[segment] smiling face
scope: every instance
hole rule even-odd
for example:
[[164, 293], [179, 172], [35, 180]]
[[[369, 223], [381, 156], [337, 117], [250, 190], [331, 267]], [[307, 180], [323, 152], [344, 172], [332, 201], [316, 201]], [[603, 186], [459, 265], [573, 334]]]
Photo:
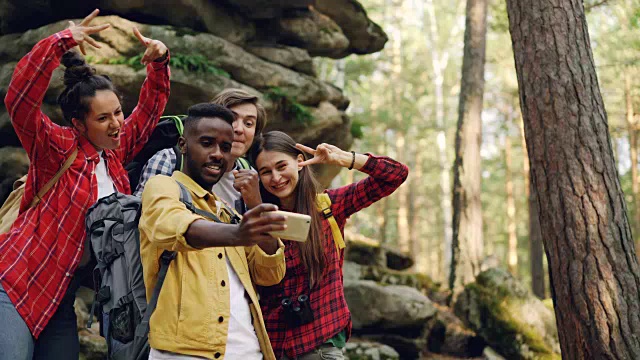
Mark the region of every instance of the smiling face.
[[297, 185], [299, 178], [299, 171], [301, 168], [297, 164], [305, 160], [301, 154], [295, 157], [285, 153], [265, 150], [260, 153], [256, 159], [256, 164], [261, 181], [265, 189], [270, 193], [279, 198], [281, 203], [285, 208], [292, 209], [294, 203]]
[[219, 118], [204, 117], [199, 120], [192, 131], [187, 132], [179, 139], [179, 146], [185, 157], [184, 173], [190, 177], [204, 189], [208, 190], [221, 179], [228, 164], [233, 161], [231, 152], [233, 137], [233, 130], [230, 124]]
[[248, 102], [229, 107], [229, 109], [234, 113], [235, 119], [233, 123], [234, 136], [233, 141], [232, 155], [236, 158], [244, 156], [251, 146], [253, 142], [255, 134], [258, 113], [256, 105]]
[[86, 137], [94, 146], [99, 151], [105, 149], [117, 149], [120, 145], [121, 136], [120, 131], [124, 122], [124, 116], [120, 102], [117, 95], [112, 90], [97, 90], [89, 103], [89, 111], [83, 121], [73, 118], [73, 123], [80, 133]]

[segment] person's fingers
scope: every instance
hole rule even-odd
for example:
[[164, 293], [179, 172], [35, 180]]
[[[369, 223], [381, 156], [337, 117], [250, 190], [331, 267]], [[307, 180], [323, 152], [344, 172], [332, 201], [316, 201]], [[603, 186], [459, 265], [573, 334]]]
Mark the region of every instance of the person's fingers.
[[76, 26], [74, 25], [76, 24], [72, 21], [69, 21], [69, 28]]
[[237, 170], [233, 170], [232, 173], [233, 176], [237, 178], [237, 177], [239, 173], [239, 171]]
[[86, 56], [86, 54], [83, 43], [80, 43], [79, 46], [79, 48], [82, 54]]
[[85, 38], [85, 42], [86, 42], [93, 46], [97, 48], [101, 48], [101, 46], [97, 41], [92, 38], [88, 36]]
[[142, 44], [146, 47], [149, 45], [150, 40], [142, 35], [138, 29], [138, 28], [134, 26], [133, 29], [134, 34]]
[[306, 166], [318, 163], [320, 162], [320, 159], [318, 157], [314, 157], [314, 158], [298, 163], [298, 165], [303, 167]]
[[297, 143], [295, 146], [297, 149], [308, 153], [314, 155], [316, 151], [316, 150], [313, 149], [302, 144]]
[[282, 231], [286, 230], [287, 226], [283, 223], [281, 224], [269, 223], [271, 224], [266, 224], [252, 228], [252, 234], [256, 235], [260, 234], [264, 234], [269, 232]]
[[101, 24], [103, 25], [98, 25], [85, 28], [84, 31], [87, 34], [91, 34], [98, 33], [110, 27], [112, 25], [108, 24]]
[[81, 23], [78, 25], [83, 26], [87, 26], [99, 13], [100, 12], [99, 9], [95, 9], [93, 12], [83, 19]]
[[257, 217], [261, 216], [262, 213], [270, 211], [274, 211], [279, 210], [277, 206], [273, 204], [263, 203], [251, 209], [244, 214], [244, 218], [253, 217]]

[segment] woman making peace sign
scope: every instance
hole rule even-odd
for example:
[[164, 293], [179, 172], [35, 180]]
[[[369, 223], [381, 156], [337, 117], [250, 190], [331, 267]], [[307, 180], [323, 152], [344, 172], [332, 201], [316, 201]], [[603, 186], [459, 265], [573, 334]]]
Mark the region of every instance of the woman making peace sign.
[[[408, 174], [408, 167], [390, 158], [344, 151], [333, 145], [321, 144], [314, 149], [298, 144], [286, 134], [272, 130], [256, 140], [250, 152], [251, 159], [259, 173], [261, 194], [264, 202], [276, 204], [283, 210], [311, 215], [311, 227], [307, 242], [302, 243], [285, 240], [286, 275], [282, 282], [274, 286], [258, 288], [267, 331], [277, 359], [317, 360], [322, 359], [344, 359], [341, 349], [351, 334], [351, 319], [344, 295], [342, 266], [344, 261], [344, 249], [338, 249], [328, 218], [322, 217], [317, 207], [318, 185], [308, 164], [330, 164], [358, 170], [370, 176], [356, 183], [325, 191], [331, 200], [330, 210], [342, 234], [347, 219], [356, 212], [393, 193], [405, 180]], [[305, 153], [312, 154], [313, 158], [307, 160]], [[291, 311], [299, 306], [301, 311]]]
[[[96, 10], [77, 25], [70, 21], [69, 28], [40, 41], [16, 66], [5, 100], [5, 104], [16, 132], [30, 159], [30, 166], [20, 212], [10, 231], [0, 236], [0, 359], [22, 360], [41, 359], [78, 359], [79, 349], [75, 316], [73, 305], [78, 282], [73, 273], [89, 256], [84, 256], [85, 226], [84, 221], [87, 210], [99, 199], [116, 191], [130, 194], [130, 187], [123, 165], [132, 159], [148, 139], [165, 107], [169, 94], [168, 50], [162, 42], [146, 38], [134, 28], [134, 34], [146, 49], [142, 61], [147, 67], [147, 77], [142, 86], [138, 104], [130, 116], [125, 120], [117, 91], [107, 75], [97, 75], [78, 53], [68, 50], [78, 45], [83, 55], [85, 46], [101, 47], [91, 36], [108, 28], [109, 24], [94, 26], [89, 25], [100, 11]], [[54, 124], [40, 109], [53, 72], [61, 62], [66, 66], [64, 77], [65, 88], [58, 99], [64, 118], [72, 126], [62, 127]], [[69, 168], [34, 207], [29, 206], [37, 193], [58, 171], [68, 158], [72, 161]]]

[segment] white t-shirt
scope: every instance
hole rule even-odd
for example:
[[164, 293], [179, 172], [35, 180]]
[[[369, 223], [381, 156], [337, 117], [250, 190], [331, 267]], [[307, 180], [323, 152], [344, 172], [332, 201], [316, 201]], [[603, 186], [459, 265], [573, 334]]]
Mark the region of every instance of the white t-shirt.
[[108, 173], [106, 163], [106, 161], [103, 157], [103, 151], [99, 151], [99, 162], [96, 166], [95, 171], [95, 175], [97, 180], [98, 186], [98, 193], [97, 200], [110, 195], [115, 192], [115, 187], [112, 179]]
[[[106, 161], [103, 157], [103, 151], [98, 151], [99, 155], [99, 162], [96, 166], [95, 170], [95, 174], [97, 182], [98, 193], [97, 200], [110, 195], [116, 192], [115, 186], [112, 179], [108, 173], [106, 163]], [[85, 240], [85, 245], [83, 253], [80, 262], [78, 266], [80, 267], [84, 266], [88, 264], [90, 259], [89, 244], [89, 236]]]
[[230, 263], [227, 255], [227, 268], [229, 276], [230, 298], [230, 315], [227, 339], [225, 353], [225, 358], [230, 359], [255, 360], [259, 360], [263, 358], [261, 351], [259, 342], [253, 324], [248, 300], [245, 296], [245, 289], [239, 278]]
[[[235, 180], [234, 176], [231, 171], [224, 173], [220, 180], [212, 186], [212, 192], [225, 201], [229, 206], [234, 207], [235, 205], [235, 201], [241, 198], [241, 194], [233, 186], [234, 180]], [[233, 170], [238, 170], [237, 164]]]

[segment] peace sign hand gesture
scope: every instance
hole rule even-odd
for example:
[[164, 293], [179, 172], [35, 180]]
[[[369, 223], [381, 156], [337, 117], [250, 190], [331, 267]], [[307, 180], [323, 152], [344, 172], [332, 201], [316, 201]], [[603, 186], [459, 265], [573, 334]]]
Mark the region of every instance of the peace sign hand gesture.
[[344, 164], [348, 159], [347, 167], [351, 161], [351, 153], [346, 152], [333, 145], [322, 143], [317, 146], [315, 150], [302, 144], [296, 144], [297, 149], [310, 154], [315, 157], [297, 164], [301, 166], [305, 166], [315, 164], [327, 164], [345, 166]]
[[146, 65], [152, 61], [158, 60], [166, 55], [168, 50], [164, 43], [158, 40], [154, 40], [143, 36], [137, 28], [138, 27], [134, 27], [133, 30], [134, 34], [141, 44], [147, 47], [140, 62], [144, 65]]
[[84, 47], [84, 43], [87, 43], [91, 45], [96, 48], [101, 48], [101, 45], [88, 35], [97, 33], [106, 29], [110, 27], [110, 24], [105, 24], [94, 26], [89, 26], [90, 22], [99, 14], [99, 10], [97, 9], [90, 14], [85, 18], [82, 21], [79, 25], [75, 25], [74, 21], [69, 21], [69, 30], [71, 31], [73, 39], [75, 40], [79, 47], [82, 54], [86, 55]]

